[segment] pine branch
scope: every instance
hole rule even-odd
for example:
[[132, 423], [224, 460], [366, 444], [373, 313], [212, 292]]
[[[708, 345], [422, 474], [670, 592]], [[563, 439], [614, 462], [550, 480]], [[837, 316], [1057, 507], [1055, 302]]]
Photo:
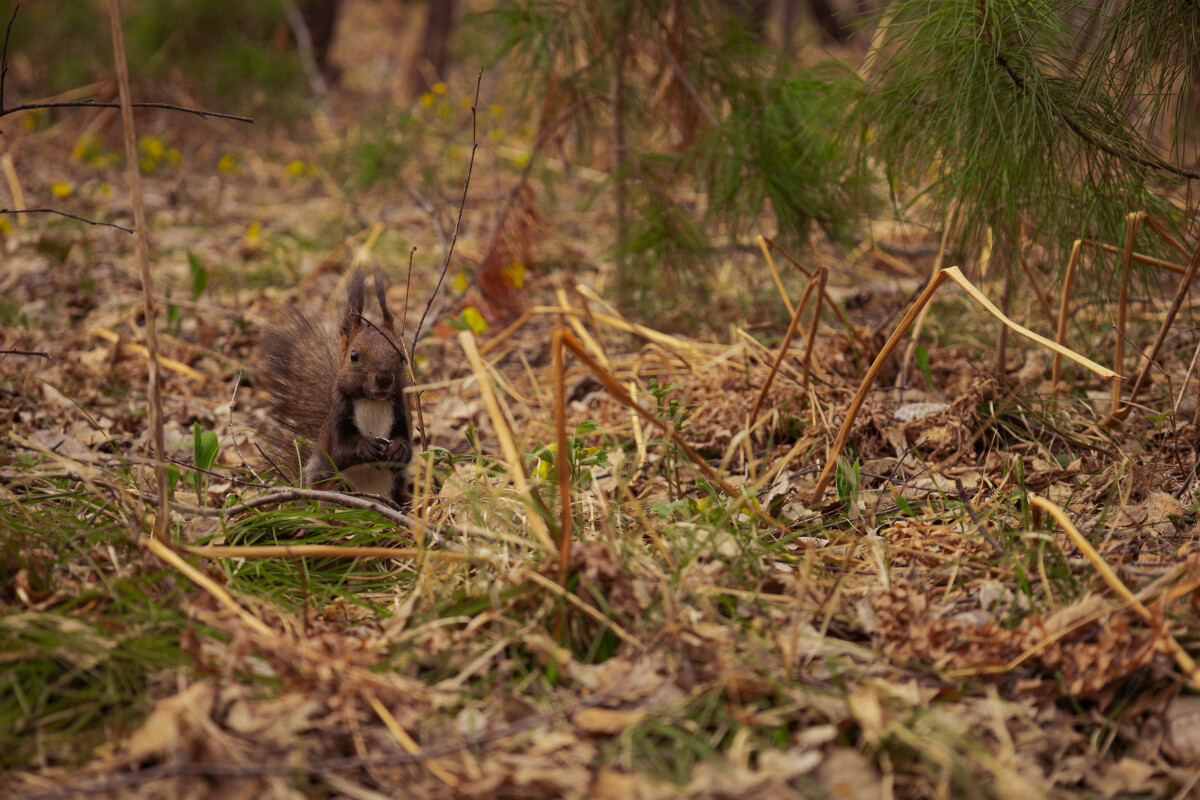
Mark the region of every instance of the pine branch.
[[1189, 179], [1200, 179], [1200, 171], [1175, 166], [1160, 160], [1123, 151], [1099, 141], [1088, 133], [1082, 126], [1060, 108], [1050, 103], [1042, 96], [1031, 90], [1026, 82], [1009, 63], [1002, 52], [996, 52], [995, 59], [997, 65], [1001, 67], [1021, 93], [1029, 97], [1060, 120], [1076, 135], [1091, 146], [1115, 158]]

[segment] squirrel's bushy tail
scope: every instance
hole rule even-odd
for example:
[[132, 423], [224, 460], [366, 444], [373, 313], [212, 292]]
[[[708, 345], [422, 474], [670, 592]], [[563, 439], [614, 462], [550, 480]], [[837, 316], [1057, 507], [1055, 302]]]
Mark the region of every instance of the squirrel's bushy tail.
[[330, 413], [338, 367], [339, 345], [337, 333], [332, 325], [314, 321], [293, 307], [284, 312], [281, 320], [265, 329], [260, 337], [262, 388], [270, 394], [272, 426], [267, 435], [271, 458], [289, 480], [299, 482], [302, 465], [313, 448], [304, 444], [297, 453], [295, 440], [314, 443], [318, 432]]

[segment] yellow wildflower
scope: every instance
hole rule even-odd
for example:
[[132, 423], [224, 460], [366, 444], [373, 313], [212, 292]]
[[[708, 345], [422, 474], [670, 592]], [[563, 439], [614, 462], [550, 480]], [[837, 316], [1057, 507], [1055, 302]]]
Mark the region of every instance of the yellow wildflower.
[[0, 217], [0, 235], [8, 234], [12, 232], [13, 228], [6, 215]]
[[[541, 480], [546, 480], [550, 475], [551, 462], [545, 459], [538, 458], [534, 470], [534, 475]], [[556, 452], [556, 444], [550, 444], [546, 449], [552, 452]]]
[[80, 161], [85, 159], [93, 160], [99, 157], [102, 144], [102, 140], [96, 133], [86, 132], [79, 137], [79, 138], [70, 156], [71, 160]]
[[178, 165], [181, 161], [181, 152], [176, 148], [169, 148], [166, 153], [166, 158], [171, 164]]
[[101, 182], [99, 189], [102, 195], [106, 196], [111, 196], [111, 189], [110, 185], [106, 182]]
[[455, 290], [461, 293], [466, 291], [469, 283], [469, 275], [464, 271], [459, 271], [452, 281], [452, 285]]
[[493, 117], [498, 117], [502, 116], [503, 112], [503, 107], [499, 104], [491, 104], [489, 107], [489, 114]]
[[161, 159], [165, 156], [166, 150], [165, 146], [159, 138], [153, 135], [142, 137], [138, 144], [141, 151], [144, 155], [156, 161]]
[[426, 108], [432, 107], [435, 102], [435, 96], [431, 93], [427, 92], [420, 95], [419, 100], [420, 105]]
[[142, 172], [148, 174], [153, 173], [155, 170], [158, 162], [153, 158], [149, 156], [143, 156], [139, 162], [139, 166]]
[[261, 222], [257, 219], [253, 219], [248, 226], [245, 238], [245, 243], [247, 247], [254, 248], [258, 247], [261, 242]]
[[524, 287], [527, 270], [524, 264], [518, 260], [514, 260], [503, 268], [503, 273], [512, 286], [519, 289]]
[[463, 320], [474, 334], [478, 335], [484, 333], [488, 328], [488, 323], [476, 308], [469, 306], [463, 309], [462, 316]]
[[218, 162], [217, 166], [219, 171], [229, 174], [237, 173], [239, 165], [237, 156], [232, 153], [225, 153]]
[[307, 166], [304, 161], [297, 159], [288, 163], [286, 167], [286, 172], [289, 177], [298, 177], [304, 175], [307, 170]]
[[55, 182], [51, 187], [51, 191], [54, 196], [58, 198], [67, 198], [72, 192], [72, 187], [70, 183], [63, 181]]
[[436, 83], [431, 87], [432, 93], [436, 95], [443, 95], [447, 92], [447, 87], [445, 83], [440, 81]]

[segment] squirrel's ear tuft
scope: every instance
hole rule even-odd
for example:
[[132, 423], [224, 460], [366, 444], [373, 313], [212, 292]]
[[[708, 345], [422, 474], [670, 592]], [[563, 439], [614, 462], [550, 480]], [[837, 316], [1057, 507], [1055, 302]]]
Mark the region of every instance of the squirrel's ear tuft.
[[361, 316], [363, 312], [365, 300], [365, 278], [361, 269], [354, 268], [347, 281], [347, 293], [348, 305], [341, 323], [340, 332], [343, 337], [349, 336], [361, 326]]
[[381, 311], [382, 321], [382, 327], [394, 336], [394, 318], [387, 305], [385, 280], [382, 269], [376, 268], [374, 275], [374, 279], [376, 294]]

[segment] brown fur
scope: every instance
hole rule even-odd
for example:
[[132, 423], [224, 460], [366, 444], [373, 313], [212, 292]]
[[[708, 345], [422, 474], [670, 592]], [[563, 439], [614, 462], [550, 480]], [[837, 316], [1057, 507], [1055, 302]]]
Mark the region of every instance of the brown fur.
[[[347, 282], [348, 305], [336, 331], [290, 308], [279, 323], [265, 330], [260, 340], [264, 386], [271, 397], [271, 417], [279, 429], [271, 438], [280, 467], [292, 481], [301, 477], [305, 485], [333, 482], [343, 475], [351, 485], [389, 484], [386, 473], [390, 473], [390, 488], [386, 493], [398, 503], [407, 499], [404, 468], [411, 455], [411, 422], [404, 393], [408, 371], [402, 343], [396, 338], [394, 318], [387, 306], [382, 273], [375, 272], [375, 291], [382, 317], [374, 327], [362, 319], [365, 301], [365, 275], [356, 269]], [[366, 419], [387, 429], [365, 435], [359, 426]], [[297, 462], [293, 441], [301, 442]]]

